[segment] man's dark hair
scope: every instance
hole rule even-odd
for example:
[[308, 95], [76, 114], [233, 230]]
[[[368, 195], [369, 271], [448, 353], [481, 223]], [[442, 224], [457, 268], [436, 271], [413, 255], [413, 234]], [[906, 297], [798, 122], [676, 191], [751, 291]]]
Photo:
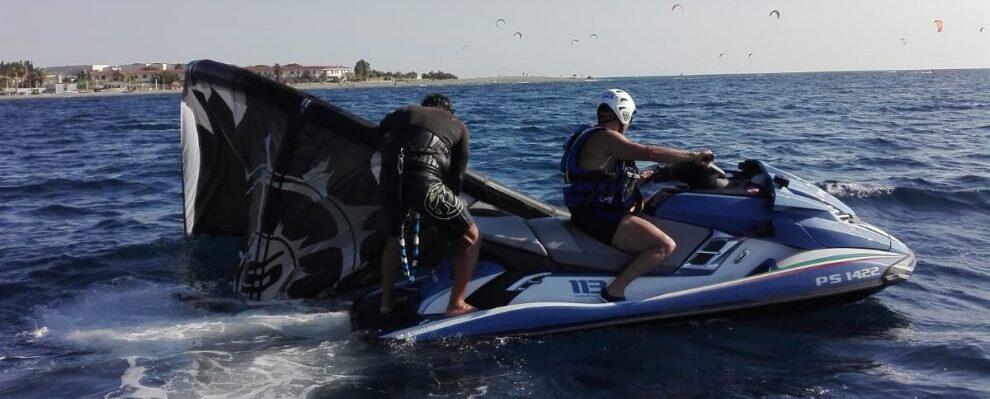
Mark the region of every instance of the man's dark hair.
[[597, 115], [598, 123], [602, 124], [617, 120], [618, 118], [614, 111], [610, 107], [605, 104], [600, 104], [597, 110]]
[[421, 105], [428, 107], [434, 107], [443, 109], [453, 113], [452, 105], [450, 99], [446, 96], [440, 93], [433, 93], [428, 95], [422, 100]]

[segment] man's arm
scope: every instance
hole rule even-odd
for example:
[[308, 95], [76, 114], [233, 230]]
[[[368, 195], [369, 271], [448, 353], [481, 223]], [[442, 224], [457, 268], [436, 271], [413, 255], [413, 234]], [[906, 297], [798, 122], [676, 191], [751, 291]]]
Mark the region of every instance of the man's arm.
[[623, 135], [616, 132], [609, 131], [604, 134], [603, 146], [608, 153], [617, 159], [631, 161], [649, 161], [669, 164], [683, 162], [691, 162], [704, 163], [709, 162], [714, 159], [710, 151], [706, 150], [695, 152], [659, 146], [639, 144], [630, 140]]
[[464, 174], [468, 165], [470, 135], [469, 130], [463, 126], [461, 140], [455, 146], [452, 152], [450, 170], [451, 187], [455, 194], [459, 195], [461, 192]]

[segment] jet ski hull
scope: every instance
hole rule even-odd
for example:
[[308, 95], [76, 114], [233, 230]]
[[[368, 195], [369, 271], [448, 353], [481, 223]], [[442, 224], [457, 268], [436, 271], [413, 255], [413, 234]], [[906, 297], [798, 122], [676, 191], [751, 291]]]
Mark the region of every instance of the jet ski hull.
[[908, 279], [915, 267], [915, 257], [905, 245], [877, 227], [865, 223], [844, 203], [796, 177], [757, 161], [745, 161], [729, 180], [730, 185], [715, 189], [660, 190], [647, 201], [645, 211], [654, 223], [677, 242], [677, 249], [646, 275], [638, 277], [625, 290], [627, 300], [608, 304], [599, 296], [632, 257], [596, 240], [569, 222], [567, 215], [526, 216], [500, 211], [498, 204], [471, 205], [484, 240], [482, 258], [468, 286], [468, 302], [480, 309], [458, 317], [443, 316], [450, 297], [450, 260], [444, 261], [428, 275], [401, 287], [407, 300], [395, 316], [380, 316], [377, 291], [358, 299], [353, 310], [355, 329], [371, 331], [375, 338], [426, 341], [455, 337], [522, 335], [574, 330], [647, 321], [706, 317], [728, 313], [859, 299]]
[[[910, 273], [914, 263], [914, 256], [876, 251], [849, 250], [849, 254], [860, 253], [857, 257], [827, 256], [819, 261], [763, 273], [731, 281], [642, 297], [614, 303], [604, 303], [599, 300], [597, 290], [611, 282], [612, 276], [596, 275], [564, 275], [544, 276], [541, 281], [526, 288], [535, 291], [527, 303], [518, 295], [513, 303], [457, 317], [444, 317], [439, 313], [407, 322], [403, 325], [392, 325], [374, 332], [374, 336], [383, 339], [411, 340], [420, 342], [457, 337], [522, 335], [559, 332], [649, 321], [705, 317], [743, 310], [755, 310], [782, 305], [813, 304], [863, 298], [901, 280], [892, 276]], [[663, 287], [666, 280], [686, 277], [643, 277], [635, 282], [642, 286]], [[421, 312], [437, 301], [445, 305], [448, 292], [443, 291], [419, 302]], [[431, 277], [413, 284], [430, 290]], [[375, 301], [378, 295], [370, 295], [355, 305], [359, 306], [365, 301]], [[560, 299], [561, 290], [572, 297], [571, 302]], [[557, 301], [538, 300], [535, 296], [556, 297]], [[481, 284], [471, 288], [474, 293], [485, 285]], [[356, 324], [357, 328], [366, 329], [373, 326]], [[523, 285], [531, 276], [518, 279]], [[495, 280], [490, 275], [487, 281]]]

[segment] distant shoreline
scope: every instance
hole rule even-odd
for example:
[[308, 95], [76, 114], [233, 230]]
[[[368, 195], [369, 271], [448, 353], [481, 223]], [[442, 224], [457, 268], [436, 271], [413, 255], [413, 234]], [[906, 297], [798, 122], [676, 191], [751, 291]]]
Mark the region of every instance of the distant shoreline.
[[291, 86], [302, 90], [313, 89], [330, 89], [353, 88], [382, 87], [418, 87], [471, 85], [502, 84], [546, 83], [561, 82], [580, 82], [585, 80], [583, 79], [556, 77], [528, 76], [505, 76], [501, 77], [488, 77], [466, 78], [443, 80], [406, 80], [384, 81], [345, 82], [336, 84], [332, 83], [311, 83], [295, 84]]
[[[406, 87], [437, 87], [471, 85], [508, 84], [548, 83], [563, 82], [584, 82], [585, 79], [532, 76], [507, 76], [503, 77], [490, 77], [464, 78], [445, 80], [412, 80], [351, 82], [335, 83], [314, 83], [292, 84], [291, 87], [302, 91], [326, 89], [377, 88]], [[147, 91], [119, 92], [109, 91], [54, 94], [20, 95], [10, 95], [0, 96], [0, 101], [7, 100], [80, 98], [112, 96], [159, 95], [181, 93], [181, 90], [149, 90]]]

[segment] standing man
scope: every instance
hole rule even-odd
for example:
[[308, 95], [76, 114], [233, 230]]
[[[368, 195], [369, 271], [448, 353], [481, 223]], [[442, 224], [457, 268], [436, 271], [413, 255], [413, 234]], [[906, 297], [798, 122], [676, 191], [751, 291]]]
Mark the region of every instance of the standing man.
[[609, 302], [625, 300], [625, 289], [635, 278], [654, 268], [675, 250], [676, 243], [658, 227], [658, 223], [652, 217], [640, 213], [642, 198], [639, 188], [639, 180], [650, 178], [646, 173], [640, 174], [633, 161], [651, 161], [661, 163], [695, 162], [704, 165], [714, 161], [714, 154], [708, 150], [693, 152], [659, 146], [639, 144], [628, 139], [624, 134], [628, 129], [635, 114], [635, 103], [629, 94], [621, 90], [611, 88], [599, 98], [597, 109], [597, 125], [574, 134], [567, 142], [561, 165], [565, 177], [564, 200], [571, 213], [571, 221], [597, 239], [622, 251], [634, 254], [633, 258], [607, 288], [601, 291], [602, 298]]
[[381, 153], [381, 182], [383, 207], [388, 226], [388, 238], [382, 258], [382, 280], [381, 313], [390, 313], [393, 308], [393, 288], [400, 264], [399, 239], [404, 221], [414, 212], [431, 220], [445, 238], [452, 241], [455, 248], [452, 290], [446, 312], [448, 316], [462, 315], [476, 309], [465, 302], [467, 285], [477, 264], [480, 247], [479, 232], [469, 212], [458, 197], [468, 161], [469, 145], [469, 132], [466, 126], [454, 116], [450, 99], [436, 92], [424, 98], [420, 106], [406, 106], [387, 115], [378, 126], [382, 138]]

